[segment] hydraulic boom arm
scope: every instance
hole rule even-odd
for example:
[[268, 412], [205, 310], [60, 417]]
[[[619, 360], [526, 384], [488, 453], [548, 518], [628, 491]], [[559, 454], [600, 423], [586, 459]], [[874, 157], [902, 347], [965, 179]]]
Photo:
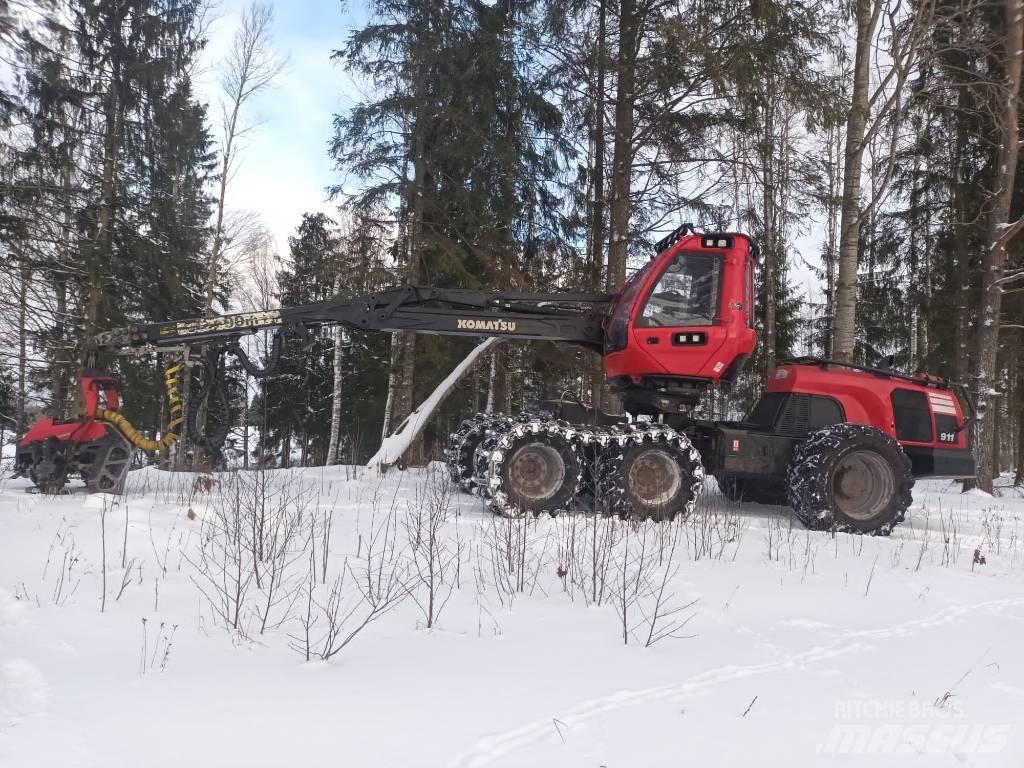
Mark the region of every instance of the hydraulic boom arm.
[[500, 293], [460, 289], [443, 289], [408, 286], [388, 289], [368, 296], [336, 299], [315, 304], [225, 315], [211, 318], [134, 325], [98, 334], [94, 339], [96, 346], [106, 349], [148, 346], [164, 347], [207, 343], [232, 339], [264, 329], [279, 329], [301, 335], [310, 329], [335, 325], [374, 331], [412, 331], [417, 333], [470, 336], [498, 336], [568, 342], [599, 350], [603, 347], [602, 320], [613, 295], [582, 293]]

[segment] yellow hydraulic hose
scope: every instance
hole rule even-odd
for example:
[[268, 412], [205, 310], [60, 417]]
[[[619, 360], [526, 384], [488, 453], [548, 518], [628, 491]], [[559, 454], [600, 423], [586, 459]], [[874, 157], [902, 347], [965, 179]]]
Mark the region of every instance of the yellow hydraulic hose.
[[170, 411], [170, 418], [166, 432], [159, 440], [145, 438], [121, 413], [104, 409], [97, 409], [96, 419], [110, 423], [119, 429], [131, 444], [148, 453], [153, 453], [175, 444], [179, 438], [181, 426], [184, 420], [182, 403], [178, 389], [178, 377], [181, 370], [181, 364], [174, 364], [165, 369], [165, 385]]

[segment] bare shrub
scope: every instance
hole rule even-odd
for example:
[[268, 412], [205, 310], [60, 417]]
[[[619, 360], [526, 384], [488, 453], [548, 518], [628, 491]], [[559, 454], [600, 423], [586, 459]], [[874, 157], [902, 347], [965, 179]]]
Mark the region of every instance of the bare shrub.
[[450, 494], [444, 479], [433, 472], [427, 483], [417, 494], [417, 499], [409, 508], [403, 520], [403, 526], [408, 544], [410, 575], [407, 587], [411, 598], [422, 613], [426, 628], [432, 628], [440, 616], [455, 587], [458, 568], [462, 554], [460, 541], [447, 536], [445, 530], [450, 514]]
[[647, 521], [627, 521], [620, 523], [624, 534], [615, 554], [613, 578], [613, 605], [619, 621], [619, 632], [624, 644], [629, 644], [630, 639], [649, 647], [666, 638], [685, 638], [683, 631], [694, 616], [689, 611], [698, 600], [683, 602], [678, 599], [671, 585], [681, 569], [677, 559], [680, 539], [684, 534], [680, 527]]
[[615, 547], [621, 537], [621, 522], [611, 516], [577, 515], [559, 517], [556, 522], [557, 566], [556, 573], [562, 581], [563, 588], [573, 600], [578, 594], [587, 605], [602, 605], [609, 599], [612, 585], [611, 570]]
[[486, 566], [501, 604], [510, 608], [517, 594], [532, 595], [537, 589], [546, 594], [544, 587], [539, 583], [546, 566], [549, 572], [555, 572], [558, 566], [552, 562], [552, 552], [558, 548], [551, 545], [552, 534], [550, 530], [542, 531], [538, 523], [539, 519], [528, 513], [512, 517], [494, 516], [483, 527], [481, 539], [482, 549], [478, 550], [478, 561], [481, 554], [486, 560]]
[[365, 556], [356, 555], [345, 559], [339, 573], [327, 584], [317, 584], [316, 561], [310, 552], [306, 580], [302, 594], [303, 606], [296, 620], [301, 631], [289, 634], [289, 646], [308, 661], [315, 657], [327, 661], [348, 646], [361, 632], [396, 608], [410, 593], [406, 566], [401, 552], [396, 545], [397, 522], [394, 505], [383, 515], [375, 502], [370, 532], [366, 538]]
[[150, 640], [147, 620], [144, 616], [141, 620], [142, 626], [142, 636], [140, 653], [139, 674], [143, 675], [156, 669], [164, 672], [169, 661], [174, 639], [178, 625], [173, 623], [169, 628], [165, 622], [160, 622], [158, 626], [154, 627], [154, 637]]
[[312, 531], [302, 523], [313, 516], [308, 511], [312, 495], [292, 478], [274, 477], [262, 470], [227, 473], [217, 487], [218, 492], [202, 522], [199, 551], [194, 561], [184, 556], [196, 571], [192, 577], [219, 622], [245, 637], [249, 635], [249, 619], [255, 620], [258, 634], [280, 625], [288, 619], [304, 582], [305, 558]]

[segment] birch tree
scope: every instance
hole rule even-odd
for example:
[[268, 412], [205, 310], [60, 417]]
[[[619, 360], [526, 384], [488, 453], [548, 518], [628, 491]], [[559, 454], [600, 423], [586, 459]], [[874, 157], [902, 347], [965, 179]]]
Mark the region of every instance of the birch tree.
[[853, 362], [855, 353], [857, 292], [861, 224], [868, 212], [883, 200], [891, 178], [891, 166], [876, 189], [869, 206], [863, 208], [861, 182], [866, 146], [888, 126], [891, 136], [898, 136], [904, 103], [904, 87], [908, 77], [917, 65], [923, 42], [934, 14], [934, 0], [924, 0], [910, 9], [901, 0], [856, 0], [855, 17], [857, 31], [850, 108], [847, 118], [844, 171], [832, 346], [832, 357], [841, 362]]
[[230, 52], [223, 64], [220, 81], [222, 96], [220, 102], [222, 143], [213, 236], [204, 288], [204, 317], [212, 316], [216, 290], [225, 272], [226, 250], [238, 233], [231, 230], [245, 230], [246, 218], [232, 220], [226, 216], [227, 189], [232, 177], [237, 170], [242, 141], [255, 128], [255, 124], [246, 122], [243, 116], [244, 109], [254, 97], [269, 87], [282, 70], [284, 63], [273, 51], [271, 38], [273, 18], [272, 5], [255, 2], [243, 11], [240, 27], [236, 33]]

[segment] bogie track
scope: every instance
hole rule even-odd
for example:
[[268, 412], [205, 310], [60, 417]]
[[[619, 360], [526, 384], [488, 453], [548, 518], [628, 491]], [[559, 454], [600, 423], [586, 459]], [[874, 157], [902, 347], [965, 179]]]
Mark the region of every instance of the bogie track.
[[482, 496], [493, 513], [512, 517], [527, 513], [556, 515], [563, 512], [590, 511], [630, 518], [663, 520], [691, 513], [703, 486], [704, 472], [700, 454], [685, 434], [660, 424], [648, 423], [601, 426], [575, 424], [552, 418], [547, 412], [513, 417], [479, 414], [465, 421], [451, 437], [446, 455], [450, 478], [460, 488]]

